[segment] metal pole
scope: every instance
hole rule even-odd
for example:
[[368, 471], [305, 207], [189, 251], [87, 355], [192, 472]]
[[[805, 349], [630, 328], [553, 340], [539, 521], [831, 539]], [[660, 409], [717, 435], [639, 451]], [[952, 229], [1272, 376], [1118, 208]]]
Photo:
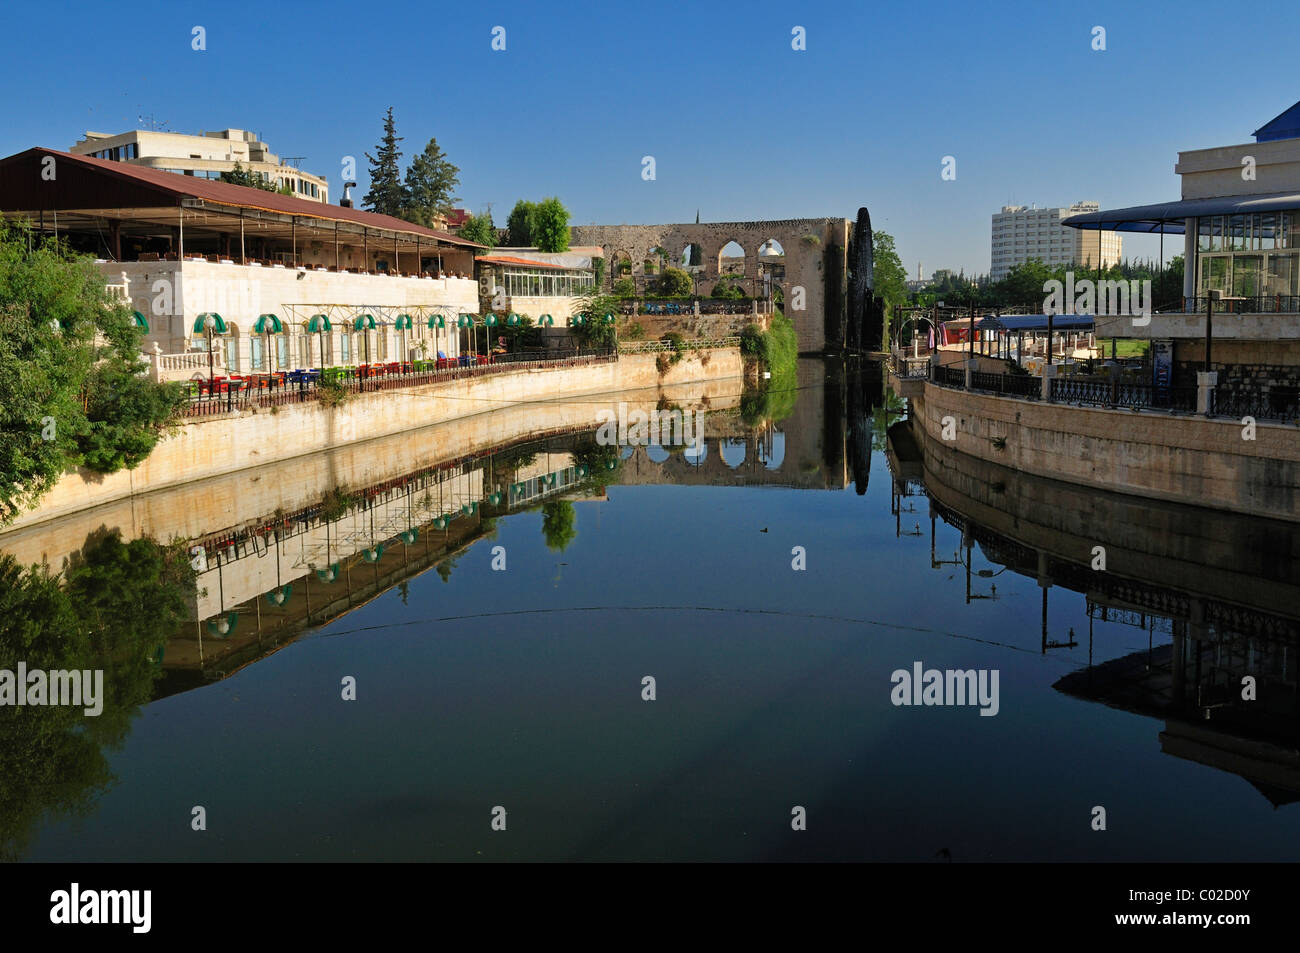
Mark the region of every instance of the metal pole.
[[1206, 329], [1205, 348], [1204, 369], [1207, 373], [1211, 371], [1212, 326], [1213, 310], [1213, 294], [1207, 295], [1207, 306]]
[[245, 246], [243, 209], [241, 208], [239, 212], [240, 246], [240, 261], [241, 265], [246, 265]]
[[338, 229], [338, 223], [336, 220], [334, 228], [334, 263], [335, 271], [338, 272], [339, 262]]

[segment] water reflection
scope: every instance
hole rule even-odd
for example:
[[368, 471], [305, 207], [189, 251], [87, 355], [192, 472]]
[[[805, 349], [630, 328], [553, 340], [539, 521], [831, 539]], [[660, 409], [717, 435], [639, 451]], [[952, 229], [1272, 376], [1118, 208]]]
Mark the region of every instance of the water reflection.
[[[629, 395], [516, 409], [236, 475], [211, 478], [0, 537], [0, 666], [105, 667], [112, 689], [100, 722], [60, 708], [0, 709], [0, 837], [7, 857], [372, 857], [931, 859], [942, 847], [956, 859], [1232, 857], [1239, 842], [1286, 857], [1284, 832], [1251, 814], [1248, 802], [1179, 766], [1200, 765], [1246, 780], [1277, 806], [1300, 798], [1297, 678], [1298, 535], [1293, 525], [1162, 504], [1043, 480], [960, 455], [912, 430], [876, 367], [801, 360], [795, 394], [753, 396], [721, 384], [637, 399], [706, 414], [702, 445], [605, 447], [596, 444], [596, 411]], [[889, 671], [920, 661], [1003, 670], [1003, 711], [973, 727], [949, 711], [903, 711], [889, 705]], [[1107, 778], [1109, 802], [1136, 817], [1194, 783], [1219, 807], [1173, 799], [1185, 823], [1222, 827], [1192, 847], [1157, 823], [1122, 841], [1088, 840], [1049, 807], [1079, 795], [1086, 778]], [[144, 805], [192, 804], [196, 787], [237, 819], [239, 832], [194, 842], [158, 832]], [[520, 835], [483, 844], [468, 823], [483, 801], [520, 805]], [[341, 673], [357, 674], [364, 703], [340, 710], [336, 686]], [[783, 819], [797, 802], [818, 822], [792, 842]], [[639, 697], [646, 671], [668, 689], [651, 707]], [[809, 571], [791, 569], [793, 547], [806, 548]], [[1107, 572], [1091, 569], [1094, 546], [1106, 547]], [[1153, 719], [1165, 754], [1147, 754]], [[1255, 701], [1242, 698], [1243, 677], [1255, 678]], [[54, 635], [86, 630], [84, 645]], [[979, 769], [951, 772], [948, 758]]]
[[[967, 600], [996, 597], [996, 584], [984, 581], [1009, 571], [1033, 580], [1041, 591], [1040, 652], [1087, 646], [1087, 665], [1060, 678], [1053, 687], [1071, 696], [1166, 720], [1159, 739], [1164, 752], [1242, 776], [1277, 806], [1300, 799], [1300, 536], [1295, 524], [1134, 498], [1035, 477], [954, 452], [903, 420], [890, 429], [891, 506], [901, 535], [904, 512], [921, 514], [912, 502], [923, 498], [928, 512], [931, 568], [955, 564], [963, 568]], [[1097, 663], [1094, 658], [1098, 628], [1113, 631], [1118, 627], [1137, 632], [1146, 648]], [[1083, 615], [1063, 633], [1049, 628], [1049, 595], [1064, 590], [1085, 595]], [[960, 545], [950, 561], [935, 549], [937, 520], [960, 530]], [[972, 592], [972, 552], [976, 546], [992, 567], [976, 571]], [[1105, 550], [1105, 572], [1095, 569], [1097, 546]]]

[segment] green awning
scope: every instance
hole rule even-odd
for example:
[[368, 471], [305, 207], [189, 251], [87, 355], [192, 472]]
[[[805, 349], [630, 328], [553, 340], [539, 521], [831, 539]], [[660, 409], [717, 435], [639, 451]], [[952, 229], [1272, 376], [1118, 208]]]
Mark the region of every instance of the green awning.
[[199, 314], [193, 328], [194, 334], [201, 334], [208, 330], [221, 334], [227, 333], [228, 326], [220, 314], [213, 312]]
[[307, 330], [312, 333], [332, 331], [332, 324], [328, 316], [324, 314], [317, 314], [310, 318], [307, 325]]
[[258, 334], [273, 333], [283, 333], [283, 325], [277, 315], [268, 313], [259, 316], [253, 326], [253, 332]]
[[144, 315], [138, 311], [132, 311], [133, 314], [135, 325], [147, 332], [149, 331], [149, 325]]
[[489, 327], [495, 327], [499, 322], [499, 317], [495, 313], [489, 312], [485, 317], [485, 324]]
[[462, 328], [466, 327], [470, 327], [474, 325], [478, 319], [478, 315], [463, 313], [459, 315], [457, 326]]
[[362, 554], [365, 560], [372, 563], [376, 562], [382, 557], [385, 548], [383, 544], [378, 545], [366, 550]]
[[205, 627], [209, 634], [217, 638], [226, 638], [236, 629], [239, 617], [237, 613], [232, 611], [220, 616], [207, 620]]
[[353, 323], [355, 330], [362, 330], [373, 329], [377, 326], [373, 315], [369, 314], [363, 314], [356, 317]]
[[445, 316], [441, 314], [435, 314], [429, 316], [427, 324], [428, 328], [433, 329], [443, 329], [446, 327]]
[[412, 328], [412, 317], [408, 314], [399, 314], [395, 321], [395, 330], [408, 330]]
[[539, 319], [539, 325], [544, 326], [554, 326], [554, 319], [552, 315], [548, 314], [544, 314]]
[[286, 584], [266, 592], [266, 599], [269, 604], [273, 606], [280, 607], [284, 605], [288, 602], [292, 592], [292, 588], [291, 584]]

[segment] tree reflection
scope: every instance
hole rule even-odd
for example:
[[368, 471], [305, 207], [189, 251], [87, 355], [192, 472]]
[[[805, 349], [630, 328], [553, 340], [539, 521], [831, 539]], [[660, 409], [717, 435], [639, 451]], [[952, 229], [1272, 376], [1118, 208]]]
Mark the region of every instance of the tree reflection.
[[36, 824], [46, 813], [67, 816], [85, 815], [114, 779], [104, 750], [122, 746], [139, 706], [150, 700], [160, 671], [159, 660], [168, 636], [189, 616], [195, 592], [195, 577], [182, 548], [140, 539], [124, 544], [118, 531], [94, 533], [61, 577], [40, 566], [22, 567], [7, 555], [0, 555], [0, 669], [15, 671], [22, 661], [29, 670], [104, 670], [103, 711], [96, 717], [85, 716], [82, 707], [53, 705], [0, 707], [0, 860], [21, 858]]

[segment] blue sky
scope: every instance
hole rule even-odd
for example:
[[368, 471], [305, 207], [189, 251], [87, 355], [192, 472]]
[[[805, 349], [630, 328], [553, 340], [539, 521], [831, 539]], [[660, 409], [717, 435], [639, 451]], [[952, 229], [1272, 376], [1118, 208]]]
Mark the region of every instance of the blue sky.
[[[257, 130], [278, 154], [307, 156], [302, 167], [328, 177], [337, 200], [343, 156], [354, 155], [365, 191], [365, 150], [374, 151], [384, 109], [391, 104], [408, 157], [434, 136], [461, 170], [461, 203], [475, 212], [491, 202], [499, 224], [517, 199], [560, 195], [578, 223], [645, 223], [711, 221], [854, 215], [866, 204], [876, 226], [893, 234], [906, 267], [988, 269], [990, 216], [1004, 204], [1066, 205], [1083, 198], [1114, 207], [1178, 197], [1177, 150], [1251, 141], [1249, 133], [1300, 98], [1283, 50], [1300, 25], [1300, 7], [1290, 3], [1251, 7], [1251, 35], [1215, 33], [1238, 20], [1220, 3], [918, 3], [895, 5], [848, 3], [647, 4], [641, 3], [357, 4], [322, 1], [306, 5], [145, 3], [10, 4], [0, 47], [5, 53], [3, 155], [37, 145], [67, 149], [88, 129], [114, 133], [136, 127], [141, 112], [184, 132], [233, 127]], [[1126, 236], [1126, 255], [1155, 256], [1156, 240]], [[957, 159], [956, 181], [939, 178], [946, 154]], [[506, 51], [491, 50], [492, 28], [506, 28]], [[1106, 51], [1090, 48], [1095, 25], [1106, 27]], [[644, 155], [656, 157], [656, 180], [640, 177]], [[206, 51], [190, 48], [195, 25], [206, 28]], [[790, 48], [795, 25], [806, 28], [806, 51]]]

